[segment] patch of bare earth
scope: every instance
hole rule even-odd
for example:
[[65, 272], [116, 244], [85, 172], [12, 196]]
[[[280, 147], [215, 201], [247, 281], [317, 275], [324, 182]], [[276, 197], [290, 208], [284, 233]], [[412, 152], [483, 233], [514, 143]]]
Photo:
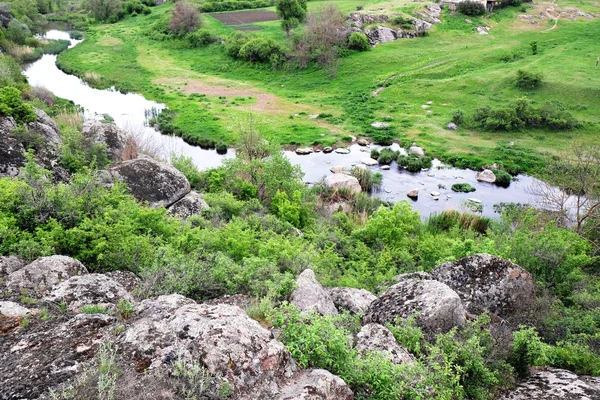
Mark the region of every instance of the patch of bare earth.
[[257, 22], [275, 21], [279, 19], [276, 13], [272, 11], [262, 10], [253, 10], [249, 11], [234, 12], [220, 13], [213, 13], [209, 15], [218, 20], [222, 23], [226, 25], [240, 25], [249, 24]]
[[255, 104], [240, 107], [259, 112], [272, 112], [278, 110], [280, 107], [280, 99], [275, 95], [257, 90], [253, 88], [241, 88], [207, 84], [198, 81], [194, 81], [182, 87], [185, 92], [190, 93], [204, 94], [206, 95], [220, 97], [252, 97], [257, 99]]

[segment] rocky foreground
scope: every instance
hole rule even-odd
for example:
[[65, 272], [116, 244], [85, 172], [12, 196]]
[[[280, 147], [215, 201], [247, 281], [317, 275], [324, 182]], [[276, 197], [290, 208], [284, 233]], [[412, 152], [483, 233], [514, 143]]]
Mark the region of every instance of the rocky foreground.
[[[116, 391], [120, 397], [169, 399], [176, 398], [181, 385], [174, 373], [181, 364], [192, 369], [200, 366], [208, 370], [206, 390], [201, 398], [219, 398], [225, 389], [231, 399], [353, 399], [353, 393], [343, 380], [324, 370], [299, 368], [290, 353], [276, 337], [276, 332], [259, 324], [237, 305], [247, 303], [243, 296], [215, 299], [203, 304], [176, 294], [150, 299], [136, 299], [133, 294], [141, 281], [130, 272], [90, 273], [78, 260], [59, 255], [41, 258], [27, 265], [16, 257], [0, 257], [0, 278], [2, 282], [0, 301], [0, 400], [50, 399], [50, 392], [76, 386], [79, 398], [85, 398], [86, 388], [80, 376], [89, 376], [101, 352], [108, 346], [113, 350], [125, 386]], [[446, 331], [485, 311], [506, 322], [516, 321], [529, 306], [535, 290], [531, 275], [516, 265], [491, 255], [479, 254], [438, 266], [431, 274], [417, 273], [397, 276], [398, 282], [378, 297], [364, 290], [348, 288], [322, 288], [312, 270], [305, 270], [299, 277], [290, 301], [305, 312], [335, 314], [346, 310], [352, 313], [364, 313], [362, 330], [352, 339], [357, 351], [382, 351], [396, 364], [413, 362], [413, 356], [396, 341], [384, 323], [420, 312], [417, 322], [426, 332], [433, 334]], [[549, 369], [536, 372], [501, 399], [600, 399], [600, 378], [579, 377], [567, 371]]]

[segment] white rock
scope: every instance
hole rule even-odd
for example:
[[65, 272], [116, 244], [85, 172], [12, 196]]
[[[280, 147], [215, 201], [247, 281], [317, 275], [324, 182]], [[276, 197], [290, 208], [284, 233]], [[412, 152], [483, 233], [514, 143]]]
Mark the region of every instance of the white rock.
[[380, 164], [378, 162], [378, 161], [373, 159], [369, 157], [370, 158], [365, 158], [361, 159], [361, 163], [366, 164], [364, 165], [372, 166]]

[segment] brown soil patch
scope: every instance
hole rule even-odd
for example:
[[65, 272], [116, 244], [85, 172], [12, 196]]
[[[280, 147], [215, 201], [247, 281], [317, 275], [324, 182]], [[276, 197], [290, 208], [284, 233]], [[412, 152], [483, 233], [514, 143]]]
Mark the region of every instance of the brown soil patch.
[[252, 10], [250, 11], [233, 12], [223, 13], [214, 13], [209, 15], [214, 18], [226, 25], [240, 25], [249, 24], [257, 22], [274, 21], [279, 19], [276, 13], [272, 11], [262, 10]]
[[238, 97], [253, 97], [257, 99], [257, 103], [247, 106], [243, 106], [241, 107], [261, 112], [270, 111], [274, 111], [278, 109], [278, 104], [280, 100], [277, 96], [251, 88], [246, 89], [242, 88], [231, 87], [216, 85], [211, 85], [196, 81], [195, 81], [182, 87], [182, 89], [189, 93], [194, 93], [203, 94], [211, 96]]

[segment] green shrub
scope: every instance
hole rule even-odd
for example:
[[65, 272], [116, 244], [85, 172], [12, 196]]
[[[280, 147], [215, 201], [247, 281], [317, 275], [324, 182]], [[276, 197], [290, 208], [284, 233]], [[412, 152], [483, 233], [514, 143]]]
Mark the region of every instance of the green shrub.
[[405, 168], [410, 172], [419, 172], [423, 169], [427, 168], [431, 168], [432, 163], [432, 159], [426, 156], [424, 157], [419, 157], [415, 155], [399, 155], [397, 159], [398, 167], [401, 168]]
[[97, 304], [92, 304], [94, 305], [85, 305], [81, 307], [80, 312], [84, 314], [108, 314], [110, 313], [108, 309]]
[[452, 185], [451, 189], [456, 192], [461, 192], [468, 193], [476, 191], [474, 187], [467, 183], [457, 183]]
[[398, 158], [399, 154], [400, 153], [389, 148], [383, 148], [380, 153], [379, 158], [378, 156], [377, 161], [381, 164], [389, 165], [393, 161]]
[[377, 160], [379, 158], [380, 154], [379, 150], [377, 149], [372, 149], [370, 153], [370, 158]]
[[485, 6], [481, 3], [472, 1], [464, 1], [457, 4], [456, 10], [460, 13], [469, 16], [477, 16], [484, 15], [486, 12]]
[[542, 73], [523, 71], [525, 70], [518, 70], [517, 73], [515, 84], [518, 88], [523, 89], [529, 89], [529, 90], [537, 88], [541, 86], [543, 79]]
[[394, 17], [389, 20], [389, 22], [400, 27], [405, 30], [412, 30], [414, 27], [414, 22], [412, 18], [406, 18], [402, 16], [399, 15]]
[[458, 109], [456, 110], [454, 110], [451, 115], [451, 121], [460, 126], [461, 125], [465, 122], [465, 115], [463, 111]]
[[495, 174], [496, 178], [495, 184], [502, 186], [509, 186], [512, 180], [512, 176], [508, 173], [506, 171], [497, 169], [494, 169], [491, 171]]
[[271, 62], [284, 56], [285, 53], [282, 47], [275, 41], [273, 39], [261, 37], [254, 37], [245, 42], [239, 50], [238, 57], [246, 61], [257, 63]]
[[205, 46], [215, 42], [216, 38], [206, 29], [201, 29], [187, 35], [187, 38], [191, 46], [196, 48]]
[[587, 344], [570, 341], [561, 341], [549, 349], [548, 354], [551, 365], [560, 368], [567, 369], [576, 373], [580, 374], [596, 376], [600, 375], [600, 355], [596, 354]]
[[18, 63], [11, 57], [7, 55], [0, 55], [0, 87], [9, 86], [14, 86], [26, 82], [26, 77], [22, 74], [22, 70]]
[[82, 32], [76, 31], [70, 31], [69, 34], [70, 38], [74, 40], [80, 40], [84, 39], [84, 35]]
[[370, 49], [369, 41], [366, 35], [362, 33], [357, 32], [353, 32], [348, 38], [348, 48], [359, 51], [365, 51]]
[[513, 338], [511, 362], [517, 374], [521, 377], [525, 377], [529, 375], [529, 367], [534, 366], [546, 366], [549, 362], [548, 353], [549, 347], [542, 342], [535, 328], [527, 328], [523, 326], [518, 331], [513, 332]]
[[21, 45], [25, 45], [27, 38], [31, 36], [31, 32], [28, 27], [28, 26], [20, 22], [16, 19], [12, 19], [9, 23], [6, 32], [6, 38], [11, 41], [17, 44]]
[[25, 123], [34, 121], [36, 118], [34, 106], [23, 101], [20, 91], [13, 87], [4, 87], [0, 89], [0, 115], [13, 117], [18, 123]]

